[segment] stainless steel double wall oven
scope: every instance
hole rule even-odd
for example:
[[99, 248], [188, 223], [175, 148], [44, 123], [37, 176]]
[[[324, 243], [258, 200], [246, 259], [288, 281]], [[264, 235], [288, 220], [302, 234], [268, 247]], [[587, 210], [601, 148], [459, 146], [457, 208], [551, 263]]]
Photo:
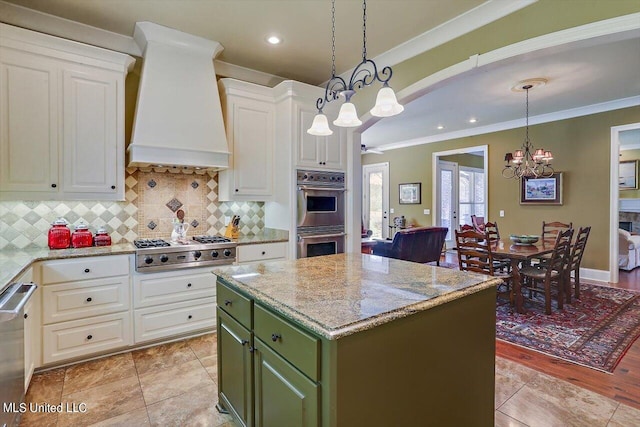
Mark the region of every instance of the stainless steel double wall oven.
[[345, 235], [345, 176], [343, 172], [297, 170], [297, 257], [302, 258], [340, 253], [344, 253]]

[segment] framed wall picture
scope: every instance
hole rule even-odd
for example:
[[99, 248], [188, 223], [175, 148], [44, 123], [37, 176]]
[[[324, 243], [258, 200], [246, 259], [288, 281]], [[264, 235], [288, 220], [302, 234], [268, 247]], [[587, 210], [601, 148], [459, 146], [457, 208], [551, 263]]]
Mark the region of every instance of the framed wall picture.
[[399, 204], [421, 204], [421, 183], [405, 183], [403, 184], [399, 184]]
[[633, 190], [638, 189], [638, 183], [637, 168], [638, 160], [632, 160], [630, 161], [621, 161], [619, 164], [619, 190]]
[[551, 177], [545, 178], [538, 178], [530, 176], [524, 176], [521, 180], [520, 204], [537, 204], [562, 205], [562, 172], [556, 172]]

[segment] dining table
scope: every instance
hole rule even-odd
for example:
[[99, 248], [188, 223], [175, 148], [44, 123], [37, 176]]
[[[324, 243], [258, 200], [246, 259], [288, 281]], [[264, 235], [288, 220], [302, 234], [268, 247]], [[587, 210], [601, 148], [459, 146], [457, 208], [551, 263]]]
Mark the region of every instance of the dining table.
[[551, 240], [547, 239], [541, 240], [533, 244], [515, 244], [509, 239], [494, 240], [491, 244], [491, 248], [494, 258], [510, 260], [515, 307], [518, 313], [524, 313], [524, 303], [521, 289], [522, 281], [521, 283], [520, 267], [524, 265], [530, 265], [532, 260], [553, 252], [555, 245], [555, 239]]

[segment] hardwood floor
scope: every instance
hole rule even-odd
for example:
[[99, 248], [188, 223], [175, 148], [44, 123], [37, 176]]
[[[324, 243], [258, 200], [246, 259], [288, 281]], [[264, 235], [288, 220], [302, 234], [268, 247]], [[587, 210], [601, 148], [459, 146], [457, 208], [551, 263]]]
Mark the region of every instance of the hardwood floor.
[[[519, 363], [533, 369], [563, 380], [613, 399], [624, 404], [640, 409], [640, 339], [637, 339], [628, 350], [612, 374], [601, 372], [531, 350], [502, 341], [496, 340], [496, 355]], [[619, 283], [608, 283], [609, 286], [632, 290], [640, 292], [640, 267], [630, 272], [620, 271]], [[442, 261], [457, 264], [457, 258], [456, 254], [447, 253]], [[602, 285], [604, 283], [581, 280], [585, 282]]]

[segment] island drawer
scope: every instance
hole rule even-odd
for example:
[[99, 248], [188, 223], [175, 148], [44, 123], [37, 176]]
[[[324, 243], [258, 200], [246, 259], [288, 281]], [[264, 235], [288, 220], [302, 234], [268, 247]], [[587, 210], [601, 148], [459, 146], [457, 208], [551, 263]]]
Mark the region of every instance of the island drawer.
[[85, 280], [117, 276], [125, 275], [129, 275], [129, 259], [127, 255], [116, 255], [110, 256], [79, 258], [71, 260], [49, 261], [42, 264], [42, 281], [43, 285], [63, 282]]
[[218, 307], [220, 307], [246, 328], [251, 329], [252, 322], [251, 311], [252, 300], [249, 299], [240, 294], [219, 281], [218, 280], [216, 295]]
[[62, 321], [66, 321], [128, 310], [130, 305], [129, 280], [128, 276], [116, 277], [87, 281], [64, 283], [42, 287], [43, 309], [42, 313], [43, 325]]
[[287, 321], [270, 312], [259, 305], [255, 305], [254, 310], [254, 334], [273, 350], [287, 360], [298, 369], [314, 381], [319, 381], [319, 366], [320, 340], [314, 337]]

